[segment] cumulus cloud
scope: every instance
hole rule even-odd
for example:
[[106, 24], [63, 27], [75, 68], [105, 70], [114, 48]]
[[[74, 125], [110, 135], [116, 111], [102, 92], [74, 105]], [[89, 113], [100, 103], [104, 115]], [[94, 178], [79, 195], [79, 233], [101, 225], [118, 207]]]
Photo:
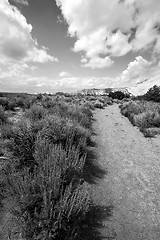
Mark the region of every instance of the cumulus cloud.
[[97, 68], [101, 68], [99, 69], [111, 66], [113, 63], [113, 62], [110, 57], [100, 58], [102, 57], [96, 57], [89, 59], [89, 61], [87, 61], [87, 59], [84, 58], [80, 60], [82, 61], [80, 62], [85, 63], [81, 66], [85, 67], [89, 67], [93, 69]]
[[141, 56], [137, 56], [134, 61], [129, 63], [127, 68], [117, 77], [114, 80], [111, 85], [111, 87], [128, 87], [132, 93], [136, 95], [140, 94], [144, 94], [148, 89], [154, 85], [160, 85], [160, 71], [159, 64], [155, 63], [155, 61], [149, 61], [145, 59]]
[[[20, 12], [16, 7], [11, 5], [8, 0], [1, 0], [0, 9], [0, 59], [2, 59], [5, 64], [12, 61], [37, 62], [43, 63], [51, 61], [58, 61], [58, 59], [52, 56], [47, 53], [47, 50], [44, 46], [40, 47], [35, 39], [33, 39], [31, 34], [32, 30], [32, 28], [31, 24], [27, 23], [26, 19]], [[26, 0], [21, 2], [26, 2], [27, 4]], [[2, 64], [2, 60], [1, 61]]]
[[43, 82], [39, 82], [35, 85], [38, 87], [42, 87], [47, 86], [47, 84]]
[[20, 77], [21, 75], [25, 75], [24, 72], [25, 70], [31, 68], [25, 63], [14, 63], [16, 64], [11, 64], [6, 66], [2, 68], [1, 67], [0, 75], [0, 79], [11, 78], [11, 79], [15, 77]]
[[72, 75], [68, 72], [63, 71], [59, 73], [59, 76], [62, 77], [70, 77]]
[[135, 84], [140, 82], [148, 78], [149, 75], [151, 71], [153, 64], [152, 62], [148, 61], [141, 56], [138, 56], [134, 61], [129, 63], [127, 69], [123, 71], [120, 77], [120, 83], [130, 84]]
[[[125, 0], [121, 1], [117, 0], [101, 0], [97, 1], [89, 0], [56, 0], [58, 6], [61, 10], [62, 14], [68, 25], [68, 34], [72, 37], [77, 37], [72, 51], [79, 52], [83, 52], [84, 58], [89, 58], [89, 62], [93, 62], [96, 57], [100, 57], [102, 53], [104, 56], [117, 57], [126, 55], [130, 51], [138, 52], [143, 50], [152, 49], [154, 53], [160, 54], [160, 15], [159, 11], [160, 7], [160, 0]], [[90, 67], [92, 67], [91, 63]]]
[[113, 80], [111, 78], [105, 77], [66, 77], [59, 79], [55, 79], [51, 81], [48, 82], [48, 85], [49, 83], [52, 88], [53, 86], [58, 89], [76, 89], [93, 88], [103, 88], [111, 85]]

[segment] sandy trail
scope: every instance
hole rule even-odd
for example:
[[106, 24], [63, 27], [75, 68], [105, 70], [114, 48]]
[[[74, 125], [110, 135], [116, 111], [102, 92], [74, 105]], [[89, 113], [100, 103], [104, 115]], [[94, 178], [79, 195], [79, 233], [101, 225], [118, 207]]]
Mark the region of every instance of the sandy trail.
[[99, 157], [98, 161], [102, 168], [108, 171], [104, 178], [98, 181], [93, 190], [93, 198], [95, 203], [101, 206], [113, 206], [112, 216], [103, 220], [103, 226], [99, 230], [102, 235], [101, 239], [130, 240], [160, 240], [160, 142], [160, 138], [152, 139], [147, 139], [141, 134], [137, 128], [132, 126], [128, 119], [121, 115], [118, 105], [113, 105], [101, 110], [96, 110], [94, 115], [96, 120], [94, 124], [94, 128], [97, 134], [96, 139], [98, 149]]

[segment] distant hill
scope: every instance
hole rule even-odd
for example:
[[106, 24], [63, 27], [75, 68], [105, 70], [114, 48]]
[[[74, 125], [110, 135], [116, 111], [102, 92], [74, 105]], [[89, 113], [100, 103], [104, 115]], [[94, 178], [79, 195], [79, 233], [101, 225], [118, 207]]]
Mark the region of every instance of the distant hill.
[[149, 89], [151, 88], [155, 85], [160, 86], [160, 79], [157, 79], [157, 76], [154, 77], [150, 79], [145, 79], [138, 82], [133, 86], [132, 87], [128, 87], [128, 91], [132, 93], [134, 95], [144, 95], [148, 90]]
[[127, 88], [108, 88], [100, 89], [94, 88], [92, 89], [84, 89], [77, 92], [78, 93], [84, 95], [109, 95], [110, 92], [114, 92], [119, 91], [124, 92], [122, 93], [132, 95], [128, 90]]

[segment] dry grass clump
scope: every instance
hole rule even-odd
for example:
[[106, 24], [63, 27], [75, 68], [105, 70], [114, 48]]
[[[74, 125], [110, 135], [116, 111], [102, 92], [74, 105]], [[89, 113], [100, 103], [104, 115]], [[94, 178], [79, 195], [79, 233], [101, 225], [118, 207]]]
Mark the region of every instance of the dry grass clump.
[[160, 107], [158, 103], [143, 101], [131, 101], [129, 102], [124, 104], [120, 106], [121, 110], [121, 112], [124, 116], [128, 117], [132, 124], [135, 126], [139, 127], [139, 129], [143, 132], [145, 137], [152, 137], [158, 134], [159, 132], [160, 131], [156, 128], [160, 128]]

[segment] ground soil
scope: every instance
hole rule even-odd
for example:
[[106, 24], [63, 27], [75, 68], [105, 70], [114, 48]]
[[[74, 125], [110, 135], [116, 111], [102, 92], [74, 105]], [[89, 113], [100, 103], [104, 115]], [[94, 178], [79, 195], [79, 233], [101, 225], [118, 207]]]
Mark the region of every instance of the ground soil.
[[102, 179], [97, 180], [97, 184], [93, 185], [93, 190], [92, 195], [94, 203], [98, 206], [108, 210], [108, 212], [97, 229], [100, 234], [98, 239], [132, 240], [160, 240], [160, 138], [145, 138], [141, 132], [136, 127], [132, 126], [128, 119], [120, 114], [120, 110], [117, 104], [101, 109], [95, 110], [94, 115], [95, 121], [94, 123], [95, 139], [97, 143], [98, 161], [102, 169], [106, 171], [106, 173]]

